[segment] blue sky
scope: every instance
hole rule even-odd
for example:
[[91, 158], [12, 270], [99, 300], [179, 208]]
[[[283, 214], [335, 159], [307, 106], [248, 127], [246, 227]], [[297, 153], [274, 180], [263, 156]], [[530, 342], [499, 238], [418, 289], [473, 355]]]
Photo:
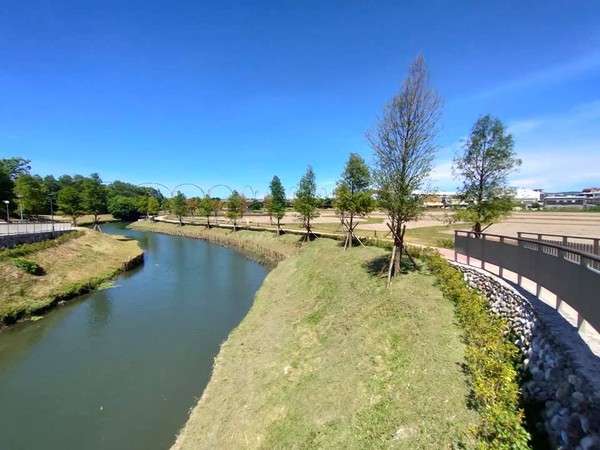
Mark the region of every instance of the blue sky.
[[[410, 62], [419, 52], [425, 56], [435, 85], [445, 103], [433, 184], [443, 191], [457, 188], [450, 171], [452, 156], [478, 117], [488, 112], [504, 121], [513, 134], [523, 166], [511, 181], [515, 186], [567, 190], [600, 184], [600, 5], [594, 1], [351, 1], [204, 2], [200, 1], [3, 1], [0, 16], [0, 158], [17, 155], [32, 159], [33, 173], [50, 174], [99, 172], [105, 181], [122, 180], [137, 183], [155, 181], [171, 186], [188, 181], [206, 188], [222, 182], [240, 190], [248, 184], [262, 196], [275, 173], [291, 191], [310, 163], [314, 168], [321, 195], [332, 189], [350, 152], [358, 152], [371, 162], [372, 152], [364, 137], [387, 100], [398, 90]], [[184, 190], [189, 196], [201, 193], [189, 185]]]

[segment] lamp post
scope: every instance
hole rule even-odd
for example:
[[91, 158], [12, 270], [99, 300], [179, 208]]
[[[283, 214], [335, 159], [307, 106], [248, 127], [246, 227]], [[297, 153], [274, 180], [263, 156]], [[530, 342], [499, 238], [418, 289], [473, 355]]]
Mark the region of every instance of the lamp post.
[[18, 194], [15, 196], [19, 199], [20, 211], [20, 219], [22, 223], [23, 221], [23, 212], [22, 203], [23, 195], [19, 194]]
[[6, 204], [6, 208], [7, 232], [8, 236], [10, 234], [10, 230], [9, 226], [10, 222], [9, 217], [9, 201], [7, 200], [2, 201]]
[[52, 234], [54, 238], [55, 232], [53, 215], [53, 195], [55, 194], [48, 194], [48, 195], [50, 202], [51, 218], [52, 230]]

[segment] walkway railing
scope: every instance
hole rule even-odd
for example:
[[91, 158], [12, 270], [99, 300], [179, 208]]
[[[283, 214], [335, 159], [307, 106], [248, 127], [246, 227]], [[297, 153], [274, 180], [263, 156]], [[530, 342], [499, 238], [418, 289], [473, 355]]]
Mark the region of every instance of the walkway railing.
[[600, 260], [600, 256], [544, 241], [489, 234], [480, 234], [479, 238], [474, 232], [456, 230], [455, 235], [455, 261], [458, 254], [465, 255], [467, 259], [467, 264], [471, 265], [471, 259], [479, 260], [484, 270], [486, 263], [500, 267], [500, 277], [505, 269], [517, 274], [519, 285], [524, 277], [536, 283], [538, 297], [542, 287], [556, 295], [556, 308], [558, 309], [563, 301], [572, 307], [578, 314], [577, 324], [580, 328], [584, 320], [597, 330], [600, 330]]
[[11, 223], [7, 224], [6, 222], [0, 224], [0, 236], [5, 235], [32, 234], [44, 232], [61, 231], [73, 229], [75, 228], [68, 222], [57, 222], [55, 221], [53, 225], [52, 222], [33, 222]]
[[600, 256], [600, 238], [594, 238], [548, 234], [522, 232], [518, 232], [518, 237], [524, 239], [540, 241], [546, 243], [572, 248], [579, 251]]

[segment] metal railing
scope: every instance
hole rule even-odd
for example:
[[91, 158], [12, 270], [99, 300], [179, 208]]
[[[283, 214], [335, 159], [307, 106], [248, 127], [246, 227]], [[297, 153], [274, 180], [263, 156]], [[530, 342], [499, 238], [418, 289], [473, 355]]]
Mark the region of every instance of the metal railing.
[[558, 309], [563, 301], [572, 307], [578, 314], [577, 324], [579, 328], [585, 319], [595, 330], [600, 330], [600, 260], [600, 256], [544, 241], [489, 234], [476, 234], [472, 232], [456, 230], [455, 235], [455, 261], [458, 254], [465, 255], [467, 259], [467, 265], [471, 265], [471, 258], [479, 260], [484, 270], [486, 262], [499, 267], [501, 277], [503, 269], [516, 273], [520, 285], [523, 276], [536, 284], [538, 297], [542, 287], [556, 295], [556, 308]]
[[55, 222], [54, 223], [50, 222], [22, 222], [0, 223], [0, 236], [27, 234], [33, 234], [45, 232], [60, 231], [70, 230], [75, 228], [68, 222]]
[[518, 237], [524, 239], [533, 240], [556, 245], [572, 248], [578, 251], [588, 253], [595, 255], [600, 255], [600, 238], [572, 236], [549, 234], [518, 232]]

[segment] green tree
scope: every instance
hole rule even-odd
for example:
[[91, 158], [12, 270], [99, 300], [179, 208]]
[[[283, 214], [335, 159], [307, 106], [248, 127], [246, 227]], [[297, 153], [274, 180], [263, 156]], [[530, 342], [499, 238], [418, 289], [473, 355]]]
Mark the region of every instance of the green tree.
[[337, 212], [341, 217], [341, 220], [347, 230], [347, 235], [344, 248], [351, 247], [355, 237], [354, 232], [356, 225], [354, 222], [355, 216], [364, 216], [370, 213], [374, 207], [373, 194], [370, 188], [371, 178], [370, 170], [362, 157], [355, 153], [351, 153], [341, 177], [334, 191], [334, 205]]
[[213, 211], [215, 222], [219, 223], [218, 222], [218, 215], [219, 211], [221, 211], [226, 203], [227, 202], [223, 201], [218, 197], [214, 197], [213, 199], [212, 197]]
[[285, 214], [286, 208], [286, 201], [285, 190], [278, 176], [276, 174], [272, 179], [269, 186], [270, 190], [271, 204], [269, 213], [276, 218], [277, 222], [277, 235], [281, 235], [281, 225], [280, 223]]
[[186, 196], [182, 193], [179, 190], [176, 195], [171, 199], [171, 207], [172, 213], [178, 217], [179, 225], [182, 226], [183, 222], [182, 216], [186, 213]]
[[66, 186], [59, 191], [57, 201], [58, 206], [63, 213], [71, 217], [72, 225], [77, 226], [77, 218], [82, 216], [84, 212], [84, 209], [82, 205], [82, 197], [78, 189], [73, 186]]
[[[12, 202], [14, 198], [14, 193], [13, 191], [14, 187], [14, 183], [9, 174], [9, 169], [5, 165], [1, 159], [0, 162], [0, 202], [7, 201]], [[4, 207], [4, 203], [0, 203], [1, 206]]]
[[455, 211], [455, 219], [473, 223], [473, 230], [478, 237], [482, 231], [482, 224], [488, 227], [496, 221], [509, 215], [512, 210], [512, 201], [513, 193], [507, 184], [507, 177], [518, 169], [521, 164], [521, 160], [517, 158], [514, 148], [514, 142], [512, 136], [508, 134], [502, 122], [497, 118], [487, 115], [479, 118], [473, 127], [470, 135], [463, 145], [463, 153], [454, 157], [453, 168], [454, 174], [463, 184], [459, 192], [462, 200], [467, 203], [467, 208]]
[[11, 180], [15, 180], [17, 178], [21, 175], [29, 175], [31, 166], [29, 165], [31, 161], [20, 157], [10, 157], [12, 158], [1, 159], [0, 164], [2, 164], [7, 172]]
[[93, 215], [93, 224], [94, 228], [98, 228], [98, 216], [107, 211], [108, 194], [106, 188], [102, 183], [101, 179], [95, 173], [90, 178], [86, 178], [82, 183], [81, 200], [81, 204], [84, 211], [88, 214]]
[[24, 212], [28, 214], [41, 214], [49, 210], [49, 202], [46, 189], [43, 180], [38, 176], [32, 176], [28, 174], [21, 174], [15, 181], [15, 186], [14, 190], [16, 194], [22, 196], [21, 200], [23, 209]]
[[187, 210], [193, 219], [196, 212], [199, 207], [199, 200], [197, 197], [193, 197], [186, 200], [186, 206]]
[[211, 228], [210, 221], [210, 215], [214, 213], [215, 204], [213, 200], [206, 194], [199, 202], [199, 212], [201, 216], [206, 217], [206, 227], [210, 229]]
[[250, 203], [248, 208], [254, 212], [259, 211], [263, 206], [261, 202], [256, 199], [253, 199]]
[[56, 194], [60, 190], [61, 186], [57, 179], [53, 176], [52, 175], [48, 175], [43, 178], [43, 182], [45, 190], [48, 194]]
[[122, 195], [114, 195], [109, 198], [108, 205], [108, 212], [113, 215], [116, 219], [124, 221], [135, 221], [140, 217], [139, 206], [136, 197], [130, 197]]
[[227, 204], [227, 210], [226, 215], [229, 219], [233, 221], [234, 229], [233, 227], [234, 233], [237, 229], [237, 220], [243, 217], [243, 213], [245, 204], [245, 200], [241, 194], [236, 190], [234, 190], [228, 199]]
[[302, 177], [298, 185], [294, 202], [294, 208], [299, 215], [300, 218], [306, 231], [305, 239], [308, 241], [312, 233], [311, 228], [311, 219], [318, 217], [317, 206], [316, 188], [315, 175], [312, 166], [308, 165], [306, 173]]
[[435, 141], [437, 134], [437, 125], [441, 112], [441, 98], [429, 85], [429, 76], [423, 56], [418, 56], [410, 67], [401, 89], [384, 107], [383, 114], [379, 119], [373, 130], [367, 133], [367, 139], [375, 152], [374, 165], [374, 180], [377, 191], [379, 206], [386, 211], [389, 221], [388, 225], [394, 240], [394, 244], [388, 268], [387, 284], [390, 284], [392, 276], [400, 274], [401, 260], [404, 247], [404, 234], [407, 222], [418, 218], [423, 212], [423, 197], [415, 193], [422, 189], [431, 171], [437, 148]]
[[149, 196], [148, 198], [146, 212], [147, 215], [155, 216], [155, 215], [159, 214], [160, 209], [160, 205], [158, 200], [157, 198], [153, 196]]
[[273, 198], [271, 194], [267, 194], [264, 198], [263, 205], [264, 210], [268, 213], [269, 217], [269, 225], [270, 225], [274, 222], [272, 221], [273, 215]]

